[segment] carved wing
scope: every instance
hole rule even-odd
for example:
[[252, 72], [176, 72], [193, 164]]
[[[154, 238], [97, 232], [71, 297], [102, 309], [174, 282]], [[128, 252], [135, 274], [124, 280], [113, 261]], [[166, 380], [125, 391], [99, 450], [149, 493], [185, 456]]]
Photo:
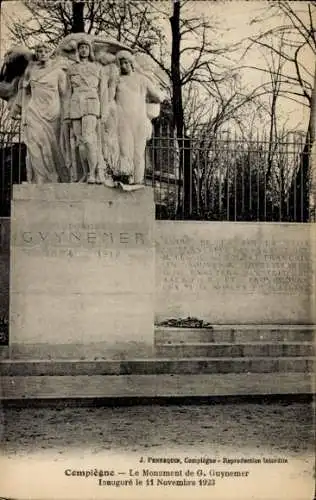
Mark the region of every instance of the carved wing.
[[120, 51], [123, 50], [127, 50], [133, 53], [135, 51], [129, 47], [122, 43], [115, 40], [108, 39], [104, 37], [100, 36], [94, 36], [93, 41], [93, 43], [95, 50], [100, 50], [105, 51], [110, 54], [115, 55]]
[[18, 85], [21, 78], [24, 74], [29, 63], [33, 58], [33, 54], [30, 50], [23, 46], [16, 46], [6, 52], [0, 71], [0, 98], [9, 102], [14, 99], [18, 91]]
[[88, 43], [92, 48], [97, 61], [105, 65], [114, 61], [116, 53], [123, 49], [131, 51], [131, 49], [125, 45], [119, 42], [101, 36], [97, 36], [84, 33], [74, 33], [68, 35], [61, 41], [56, 50], [56, 55], [61, 55], [70, 59], [75, 60], [77, 56], [77, 47], [79, 42], [84, 41]]

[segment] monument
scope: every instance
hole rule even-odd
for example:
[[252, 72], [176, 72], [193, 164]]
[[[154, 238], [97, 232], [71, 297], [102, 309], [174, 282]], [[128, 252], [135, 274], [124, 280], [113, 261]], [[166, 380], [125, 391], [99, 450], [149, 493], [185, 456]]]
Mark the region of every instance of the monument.
[[[94, 374], [96, 360], [102, 360], [98, 370], [110, 369], [107, 360], [116, 358], [116, 373], [131, 373], [131, 362], [138, 373], [177, 372], [171, 358], [170, 364], [155, 359], [156, 354], [175, 352], [179, 357], [179, 369], [195, 374], [204, 369], [268, 370], [288, 367], [292, 370], [310, 371], [310, 360], [298, 355], [310, 351], [311, 346], [274, 345], [279, 338], [285, 342], [309, 341], [315, 324], [313, 287], [315, 242], [309, 225], [187, 221], [156, 221], [152, 188], [144, 187], [144, 157], [146, 142], [152, 131], [151, 119], [158, 113], [163, 96], [153, 74], [147, 72], [130, 49], [118, 43], [78, 33], [67, 36], [51, 56], [46, 46], [38, 46], [33, 54], [25, 49], [11, 49], [1, 70], [0, 97], [8, 100], [12, 116], [21, 120], [28, 156], [28, 183], [13, 186], [12, 211], [10, 234], [10, 337], [9, 358], [51, 359], [70, 358], [73, 373], [78, 374], [76, 360], [84, 361], [81, 368], [86, 372], [87, 360], [93, 361], [89, 369]], [[185, 318], [202, 320], [211, 326], [209, 331], [180, 334], [188, 343], [184, 351], [177, 332], [156, 331], [154, 344], [154, 324], [168, 327], [170, 320], [182, 323]], [[238, 361], [226, 360], [224, 365], [212, 356], [205, 365], [181, 359], [182, 352], [234, 354]], [[201, 338], [207, 344], [216, 340], [225, 347], [189, 345], [192, 340]], [[258, 354], [272, 355], [268, 365], [260, 361]], [[247, 347], [232, 345], [240, 334]], [[295, 354], [279, 361], [274, 352]], [[247, 339], [252, 328], [251, 338], [259, 345], [254, 347]], [[255, 357], [245, 363], [243, 352]], [[54, 366], [49, 361], [45, 369]]]
[[[84, 356], [89, 349], [90, 356], [106, 357], [150, 354], [153, 343], [154, 305], [154, 240], [153, 231], [155, 214], [152, 188], [144, 187], [145, 147], [151, 133], [151, 119], [158, 114], [163, 95], [153, 76], [143, 71], [131, 49], [119, 43], [80, 33], [67, 36], [52, 55], [46, 45], [36, 46], [34, 54], [20, 48], [12, 49], [2, 71], [5, 75], [11, 63], [11, 77], [0, 83], [0, 97], [9, 100], [12, 118], [21, 120], [23, 137], [27, 147], [27, 184], [13, 186], [11, 235], [10, 344], [12, 349], [32, 351], [32, 357], [73, 355], [74, 350]], [[21, 59], [25, 70], [21, 72]]]

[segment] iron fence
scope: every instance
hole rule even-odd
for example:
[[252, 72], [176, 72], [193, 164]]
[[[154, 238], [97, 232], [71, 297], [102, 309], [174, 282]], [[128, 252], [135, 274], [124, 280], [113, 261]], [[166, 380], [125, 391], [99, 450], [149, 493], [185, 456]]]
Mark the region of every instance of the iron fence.
[[19, 184], [26, 181], [26, 146], [21, 142], [19, 133], [12, 132], [12, 133], [0, 131], [0, 217], [10, 217], [11, 197], [11, 193], [13, 184]]
[[188, 137], [178, 139], [167, 137], [153, 137], [148, 146], [147, 179], [154, 186], [158, 218], [202, 220], [305, 222], [309, 220], [308, 192], [309, 192], [310, 146], [301, 135], [292, 135], [285, 140], [272, 142], [265, 139], [244, 139], [226, 135], [213, 138], [203, 137], [193, 139]]
[[[310, 157], [310, 147], [301, 136], [292, 135], [285, 141], [271, 141], [255, 139], [248, 140], [230, 136], [204, 137], [194, 138], [184, 137], [180, 139], [170, 135], [153, 136], [148, 143], [146, 153], [146, 171], [145, 182], [154, 188], [157, 219], [223, 220], [234, 221], [271, 221], [304, 222], [309, 221], [308, 204]], [[17, 135], [0, 134], [0, 199], [1, 207], [0, 216], [9, 217], [12, 185], [26, 181], [26, 148]]]

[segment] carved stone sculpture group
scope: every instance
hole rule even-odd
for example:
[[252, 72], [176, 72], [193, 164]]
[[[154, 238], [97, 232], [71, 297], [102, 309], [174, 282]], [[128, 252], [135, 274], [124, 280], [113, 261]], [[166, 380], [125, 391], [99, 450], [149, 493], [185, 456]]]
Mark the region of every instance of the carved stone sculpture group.
[[34, 53], [24, 48], [18, 47], [8, 52], [0, 73], [0, 97], [8, 101], [12, 118], [21, 120], [24, 141], [27, 147], [27, 180], [32, 183], [81, 182], [104, 184], [111, 187], [119, 186], [131, 189], [141, 186], [144, 181], [146, 141], [151, 137], [152, 129], [151, 119], [159, 115], [163, 94], [153, 75], [143, 70], [137, 62], [133, 52], [119, 43], [84, 34], [74, 34], [66, 37], [52, 55], [49, 46], [42, 44], [37, 46]]

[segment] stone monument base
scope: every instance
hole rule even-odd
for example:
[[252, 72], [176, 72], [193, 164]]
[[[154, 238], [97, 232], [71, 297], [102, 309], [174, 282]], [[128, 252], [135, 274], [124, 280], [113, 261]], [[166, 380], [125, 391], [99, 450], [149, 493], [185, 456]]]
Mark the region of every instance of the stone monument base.
[[86, 345], [93, 357], [126, 356], [139, 352], [140, 356], [145, 352], [150, 353], [153, 345], [154, 249], [153, 231], [154, 221], [154, 205], [152, 188], [146, 188], [133, 192], [122, 192], [102, 186], [92, 186], [85, 184], [14, 185], [12, 207], [11, 247], [10, 320], [10, 343], [12, 354], [21, 350], [32, 351], [34, 358], [42, 352], [45, 358], [49, 357], [50, 346], [54, 358], [56, 351], [72, 353], [72, 346], [78, 352], [84, 352]]

